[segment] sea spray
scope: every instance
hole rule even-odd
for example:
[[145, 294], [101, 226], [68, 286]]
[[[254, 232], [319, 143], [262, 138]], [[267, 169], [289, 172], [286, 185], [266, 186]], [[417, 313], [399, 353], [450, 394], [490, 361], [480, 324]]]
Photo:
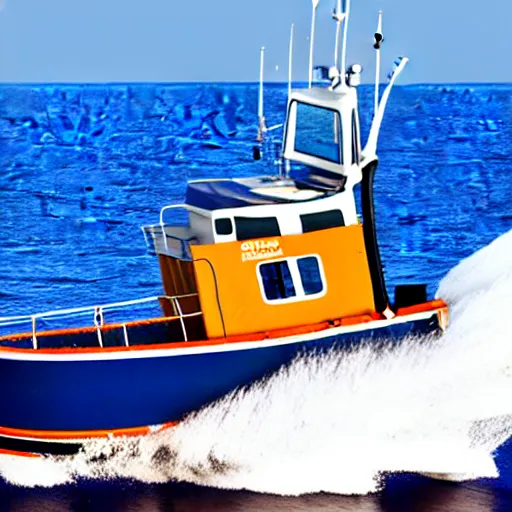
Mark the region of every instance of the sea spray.
[[292, 495], [322, 491], [350, 494], [364, 494], [378, 489], [384, 473], [403, 471], [453, 475], [464, 479], [498, 475], [491, 453], [512, 434], [512, 339], [508, 309], [512, 296], [512, 264], [505, 256], [512, 253], [512, 231], [461, 263], [448, 274], [439, 287], [438, 295], [450, 304], [451, 325], [442, 337], [406, 338], [399, 344], [367, 342], [349, 350], [300, 357], [268, 379], [234, 392], [217, 402], [190, 416], [175, 428], [140, 438], [89, 441], [81, 453], [72, 458], [49, 458], [38, 464], [48, 463], [45, 482], [21, 470], [20, 464], [31, 464], [31, 460], [17, 462], [21, 474], [0, 468], [5, 478], [23, 485], [46, 485], [51, 481], [50, 474], [55, 474], [55, 483], [81, 478], [109, 478], [126, 477], [148, 482], [184, 481], [213, 486]]

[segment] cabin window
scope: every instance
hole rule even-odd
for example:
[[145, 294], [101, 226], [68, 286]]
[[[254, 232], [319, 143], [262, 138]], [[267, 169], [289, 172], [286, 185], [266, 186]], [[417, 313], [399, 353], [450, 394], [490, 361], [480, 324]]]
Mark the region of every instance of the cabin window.
[[224, 218], [220, 219], [216, 219], [215, 222], [215, 230], [218, 235], [229, 235], [233, 233], [233, 227], [231, 219], [227, 218]]
[[342, 134], [339, 113], [333, 110], [298, 102], [296, 102], [297, 107], [296, 122], [296, 128], [294, 146], [294, 151], [333, 162], [338, 164], [342, 163], [341, 153], [342, 143]]
[[263, 264], [259, 268], [260, 275], [262, 280], [265, 296], [267, 300], [272, 301], [280, 299], [285, 299], [296, 296], [295, 289], [287, 260]]
[[317, 213], [300, 215], [303, 233], [305, 233], [338, 227], [345, 226], [343, 215], [340, 209], [331, 210]]
[[324, 295], [326, 291], [325, 277], [319, 256], [315, 255], [309, 255], [298, 257], [288, 258], [284, 260], [261, 263], [257, 266], [258, 278], [264, 299], [266, 303], [274, 304], [313, 299]]
[[297, 262], [302, 284], [305, 295], [313, 295], [321, 293], [323, 289], [323, 285], [318, 258], [314, 256], [307, 257], [298, 259]]
[[360, 162], [359, 136], [358, 122], [355, 108], [352, 112], [352, 164], [359, 164]]
[[240, 241], [281, 235], [278, 222], [276, 217], [266, 217], [268, 218], [260, 217], [235, 217], [235, 224], [237, 239]]

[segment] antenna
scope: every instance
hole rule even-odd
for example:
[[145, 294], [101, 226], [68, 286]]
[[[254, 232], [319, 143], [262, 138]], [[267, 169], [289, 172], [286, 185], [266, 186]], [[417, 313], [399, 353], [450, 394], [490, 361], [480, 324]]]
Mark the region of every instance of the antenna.
[[335, 45], [334, 62], [334, 66], [338, 69], [339, 56], [339, 52], [341, 29], [341, 24], [345, 18], [345, 13], [342, 12], [341, 7], [341, 0], [337, 0], [337, 3], [333, 12], [333, 19], [336, 20], [336, 34]]
[[310, 36], [310, 40], [309, 63], [309, 83], [308, 85], [310, 89], [312, 85], [313, 63], [313, 58], [314, 36], [315, 29], [316, 9], [320, 0], [312, 0], [312, 18]]
[[292, 85], [292, 71], [293, 57], [292, 59], [293, 51], [294, 28], [294, 24], [292, 22], [290, 31], [289, 50], [288, 73], [288, 101], [290, 100]]
[[264, 56], [265, 48], [261, 46], [260, 53], [260, 64], [259, 87], [258, 112], [258, 135], [257, 140], [262, 142], [263, 138], [263, 134], [265, 130], [265, 121], [263, 113], [264, 104], [263, 103], [263, 84], [264, 62]]
[[347, 38], [349, 21], [350, 13], [350, 0], [345, 0], [345, 8], [344, 10], [345, 22], [343, 30], [343, 38], [342, 57], [340, 73], [342, 78], [342, 86], [346, 86], [346, 81], [345, 77], [346, 73], [346, 65], [347, 43]]
[[376, 116], [379, 104], [379, 96], [380, 74], [381, 57], [380, 50], [382, 44], [384, 40], [382, 33], [382, 11], [379, 11], [378, 16], [378, 26], [376, 31], [374, 35], [375, 39], [374, 47], [376, 51], [376, 75], [375, 86], [374, 109], [374, 117]]

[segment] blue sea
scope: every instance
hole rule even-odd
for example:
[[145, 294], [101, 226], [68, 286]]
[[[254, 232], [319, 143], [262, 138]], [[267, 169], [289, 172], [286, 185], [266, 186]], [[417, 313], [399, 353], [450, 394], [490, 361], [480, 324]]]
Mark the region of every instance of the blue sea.
[[[72, 477], [62, 461], [30, 468], [8, 458], [0, 462], [0, 510], [172, 510], [233, 511], [237, 510], [458, 511], [512, 510], [512, 443], [505, 441], [512, 425], [506, 361], [512, 330], [505, 318], [512, 300], [512, 240], [512, 85], [417, 85], [396, 87], [391, 96], [381, 134], [375, 192], [378, 235], [389, 290], [402, 283], [427, 283], [430, 298], [440, 286], [454, 305], [455, 329], [438, 354], [411, 349], [396, 362], [391, 354], [386, 368], [352, 360], [368, 385], [345, 381], [318, 362], [319, 373], [286, 375], [294, 385], [283, 409], [262, 406], [284, 399], [279, 382], [249, 396], [226, 401], [193, 421], [179, 433], [183, 459], [197, 460], [212, 447], [239, 470], [214, 476], [169, 468], [154, 467], [140, 455], [112, 461], [104, 469], [76, 470]], [[0, 316], [108, 303], [158, 295], [161, 291], [158, 262], [147, 253], [140, 225], [157, 223], [161, 206], [183, 201], [187, 180], [273, 173], [273, 148], [267, 147], [263, 160], [253, 161], [257, 124], [257, 86], [253, 84], [119, 84], [111, 85], [0, 85]], [[461, 464], [467, 447], [453, 426], [454, 418], [478, 432], [467, 449], [490, 445], [500, 476], [457, 484], [409, 474], [415, 459], [422, 468], [428, 468], [435, 453], [448, 464]], [[265, 89], [265, 113], [269, 127], [284, 121], [287, 85], [271, 84]], [[359, 90], [363, 141], [372, 118], [373, 88], [364, 85]], [[482, 449], [471, 459], [476, 476], [488, 476]], [[467, 257], [466, 263], [447, 281], [442, 278]], [[241, 413], [248, 409], [261, 420], [258, 424]], [[428, 409], [432, 427], [427, 431], [423, 420]], [[489, 423], [490, 408], [501, 422]], [[487, 439], [501, 439], [498, 449]], [[484, 257], [471, 256], [485, 247]], [[396, 430], [389, 417], [401, 423]], [[500, 245], [489, 245], [500, 236]]]

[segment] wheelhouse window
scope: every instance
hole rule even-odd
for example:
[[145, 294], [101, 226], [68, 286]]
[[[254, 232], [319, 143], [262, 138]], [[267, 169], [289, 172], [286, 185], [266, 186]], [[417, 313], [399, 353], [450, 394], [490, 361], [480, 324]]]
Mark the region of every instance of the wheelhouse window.
[[247, 240], [281, 235], [278, 222], [276, 217], [269, 217], [265, 218], [261, 217], [252, 218], [248, 217], [235, 217], [235, 225], [237, 240], [242, 241]]
[[215, 220], [215, 230], [218, 235], [229, 235], [233, 233], [233, 227], [231, 219], [227, 218], [221, 218]]
[[332, 210], [316, 213], [300, 215], [303, 233], [304, 233], [345, 226], [343, 214], [339, 209]]
[[339, 113], [329, 109], [298, 102], [295, 102], [297, 106], [295, 139], [294, 144], [294, 151], [319, 158], [338, 164], [342, 164], [341, 149], [343, 147], [342, 140], [342, 133]]
[[264, 300], [270, 304], [277, 304], [319, 298], [326, 293], [326, 282], [320, 258], [316, 255], [300, 256], [283, 260], [260, 263], [257, 268], [258, 278]]

